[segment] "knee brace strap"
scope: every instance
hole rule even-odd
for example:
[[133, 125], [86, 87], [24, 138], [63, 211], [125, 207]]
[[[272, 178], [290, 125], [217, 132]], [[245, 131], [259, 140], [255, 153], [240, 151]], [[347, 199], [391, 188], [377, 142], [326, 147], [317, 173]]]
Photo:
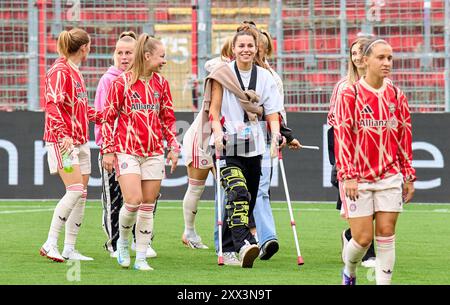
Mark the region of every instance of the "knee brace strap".
[[221, 172], [222, 176], [222, 185], [224, 189], [227, 196], [227, 202], [242, 201], [250, 201], [249, 194], [247, 187], [245, 178], [242, 173], [241, 169], [237, 167], [224, 168]]
[[226, 205], [227, 217], [229, 228], [231, 228], [239, 226], [248, 226], [249, 219], [248, 214], [249, 210], [249, 206], [248, 201], [236, 201]]
[[245, 185], [246, 184], [246, 180], [243, 174], [241, 169], [237, 167], [228, 167], [222, 170], [221, 171], [221, 178], [223, 187], [226, 188], [226, 186], [230, 185], [234, 183], [234, 181], [243, 181]]

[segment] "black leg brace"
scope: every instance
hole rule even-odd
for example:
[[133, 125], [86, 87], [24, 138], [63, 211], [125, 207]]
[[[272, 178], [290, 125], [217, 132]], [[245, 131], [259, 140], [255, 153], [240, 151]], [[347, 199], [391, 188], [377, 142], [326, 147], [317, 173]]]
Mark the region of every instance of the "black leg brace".
[[249, 219], [249, 208], [250, 194], [248, 191], [246, 184], [246, 180], [240, 168], [236, 167], [227, 167], [221, 171], [221, 181], [227, 197], [227, 203], [225, 207], [226, 213], [226, 220], [230, 229], [234, 227], [243, 226], [248, 227]]

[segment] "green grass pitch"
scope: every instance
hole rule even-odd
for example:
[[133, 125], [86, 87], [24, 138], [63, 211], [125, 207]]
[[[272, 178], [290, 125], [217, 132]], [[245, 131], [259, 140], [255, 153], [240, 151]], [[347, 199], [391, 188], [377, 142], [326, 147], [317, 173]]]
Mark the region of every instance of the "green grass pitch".
[[[233, 266], [218, 266], [213, 244], [214, 207], [212, 202], [201, 201], [197, 216], [196, 227], [203, 240], [210, 248], [206, 250], [187, 249], [181, 242], [181, 236], [184, 226], [181, 202], [162, 201], [158, 205], [155, 221], [155, 239], [153, 245], [158, 254], [157, 258], [149, 259], [149, 263], [156, 270], [149, 272], [141, 272], [130, 269], [122, 269], [115, 260], [111, 258], [103, 248], [105, 236], [101, 226], [102, 209], [99, 201], [88, 201], [84, 221], [78, 238], [77, 249], [83, 254], [94, 257], [95, 261], [77, 263], [55, 263], [39, 255], [39, 248], [46, 239], [56, 201], [0, 201], [0, 214], [1, 243], [0, 260], [1, 267], [0, 284], [95, 284], [202, 285], [227, 285], [231, 284], [254, 285], [292, 285], [311, 284], [332, 285], [339, 284], [342, 265], [340, 253], [341, 244], [340, 235], [346, 224], [340, 217], [333, 204], [319, 203], [294, 203], [293, 207], [304, 265], [300, 267], [296, 263], [296, 250], [286, 202], [272, 203], [280, 245], [280, 251], [268, 261], [256, 260], [251, 270]], [[450, 284], [449, 262], [450, 244], [450, 205], [420, 205], [415, 203], [406, 206], [398, 221], [396, 236], [396, 263], [392, 284]], [[358, 284], [374, 285], [374, 270], [358, 267]], [[60, 252], [64, 234], [60, 236]]]

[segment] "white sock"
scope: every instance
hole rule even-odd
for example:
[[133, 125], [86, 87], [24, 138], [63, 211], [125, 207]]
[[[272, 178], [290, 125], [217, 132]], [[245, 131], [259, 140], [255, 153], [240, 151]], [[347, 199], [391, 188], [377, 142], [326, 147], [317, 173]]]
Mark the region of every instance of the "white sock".
[[392, 275], [395, 263], [395, 235], [387, 237], [376, 236], [377, 253], [375, 270], [376, 282], [377, 285], [390, 285], [391, 283]]
[[83, 190], [83, 193], [80, 199], [73, 208], [67, 221], [65, 225], [65, 239], [64, 250], [74, 250], [78, 233], [80, 229], [84, 216], [86, 199], [87, 197], [87, 190]]
[[128, 237], [133, 227], [136, 222], [137, 212], [140, 206], [136, 205], [131, 205], [127, 203], [124, 203], [121, 208], [119, 214], [119, 236], [120, 240], [124, 243], [128, 243]]
[[56, 206], [53, 215], [48, 236], [47, 243], [53, 245], [57, 245], [58, 236], [70, 215], [72, 210], [76, 204], [82, 196], [83, 192], [83, 184], [75, 184], [69, 185], [66, 189], [66, 193], [61, 199]]
[[151, 239], [153, 228], [153, 212], [155, 205], [154, 203], [148, 204], [150, 203], [142, 203], [139, 207], [137, 214], [137, 218], [135, 231], [136, 237], [136, 259], [146, 259], [146, 252]]
[[196, 237], [195, 224], [195, 219], [197, 211], [198, 204], [201, 196], [205, 188], [205, 180], [198, 180], [189, 178], [188, 188], [185, 194], [183, 201], [183, 213], [184, 217], [185, 227], [184, 234], [185, 232], [186, 237]]
[[345, 262], [344, 273], [348, 276], [350, 276], [355, 277], [356, 273], [356, 268], [357, 264], [361, 261], [368, 249], [370, 245], [366, 247], [363, 247], [359, 244], [352, 238], [348, 243], [344, 251], [345, 251]]

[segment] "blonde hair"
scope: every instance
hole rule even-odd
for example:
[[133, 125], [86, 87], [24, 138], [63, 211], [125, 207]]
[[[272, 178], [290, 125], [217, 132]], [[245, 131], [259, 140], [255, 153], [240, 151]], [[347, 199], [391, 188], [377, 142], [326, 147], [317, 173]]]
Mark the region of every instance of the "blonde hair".
[[130, 42], [138, 40], [137, 39], [137, 35], [132, 31], [124, 31], [119, 35], [119, 39], [118, 41]]
[[82, 29], [78, 28], [74, 28], [69, 31], [65, 30], [60, 33], [57, 42], [57, 51], [60, 56], [67, 58], [71, 55], [77, 53], [81, 46], [90, 43], [90, 38], [86, 31]]
[[[261, 42], [263, 42], [266, 49], [266, 55], [267, 57], [271, 57], [273, 53], [274, 49], [274, 46], [272, 38], [270, 34], [266, 31], [262, 29], [261, 28], [260, 33]], [[263, 60], [265, 59], [264, 57]]]
[[349, 84], [352, 85], [357, 81], [359, 80], [359, 78], [363, 75], [359, 75], [358, 70], [358, 69], [352, 60], [352, 49], [354, 45], [359, 44], [359, 50], [362, 54], [363, 53], [363, 49], [369, 44], [370, 40], [369, 38], [365, 37], [360, 37], [353, 41], [350, 47], [349, 52], [349, 56], [348, 69], [347, 76]]
[[146, 33], [140, 35], [136, 45], [135, 52], [134, 60], [132, 64], [129, 69], [132, 73], [130, 82], [130, 86], [136, 83], [140, 76], [144, 75], [145, 71], [145, 53], [149, 52], [152, 56], [158, 46], [162, 46], [162, 42]]
[[228, 37], [225, 42], [222, 46], [221, 51], [221, 56], [222, 58], [231, 59], [234, 57], [232, 49], [233, 44], [232, 41], [232, 37]]

